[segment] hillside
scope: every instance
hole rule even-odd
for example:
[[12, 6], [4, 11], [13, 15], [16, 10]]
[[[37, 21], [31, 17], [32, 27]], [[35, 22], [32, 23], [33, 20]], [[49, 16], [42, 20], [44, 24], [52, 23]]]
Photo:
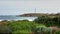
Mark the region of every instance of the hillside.
[[36, 13], [29, 13], [20, 15], [21, 16], [32, 17], [37, 17], [46, 15], [48, 14]]
[[44, 16], [55, 17], [60, 16], [60, 13], [54, 14], [50, 14], [38, 13], [28, 13], [24, 14], [18, 16], [30, 17], [35, 17]]

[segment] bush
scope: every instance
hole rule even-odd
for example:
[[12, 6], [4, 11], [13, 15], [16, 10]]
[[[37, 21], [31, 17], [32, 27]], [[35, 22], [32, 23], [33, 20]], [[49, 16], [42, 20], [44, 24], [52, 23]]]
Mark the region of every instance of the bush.
[[36, 23], [43, 24], [47, 26], [60, 26], [60, 17], [53, 17], [53, 18], [46, 16], [41, 16], [43, 17], [39, 17], [33, 21]]
[[12, 30], [9, 28], [5, 26], [1, 26], [3, 27], [0, 27], [0, 34], [12, 34]]
[[58, 30], [54, 33], [56, 34], [60, 34], [60, 30]]
[[34, 29], [35, 34], [51, 34], [52, 29], [50, 27], [42, 26], [37, 26], [35, 30]]
[[[43, 26], [34, 22], [24, 21], [12, 21], [14, 22], [10, 22], [7, 26], [11, 28], [12, 29], [12, 33], [16, 33], [14, 32], [19, 33], [23, 33], [21, 34], [26, 33], [27, 30], [27, 33], [31, 31], [37, 29], [34, 27], [39, 26]], [[22, 31], [23, 30], [25, 31]]]

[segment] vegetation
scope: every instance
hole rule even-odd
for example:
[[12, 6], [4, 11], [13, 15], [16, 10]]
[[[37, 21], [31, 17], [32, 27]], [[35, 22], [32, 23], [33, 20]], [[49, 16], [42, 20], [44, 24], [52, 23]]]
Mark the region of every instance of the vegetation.
[[60, 30], [58, 30], [54, 33], [56, 34], [60, 34]]
[[26, 21], [28, 20], [24, 20], [20, 21], [22, 20], [14, 21], [9, 21], [3, 20], [5, 21], [1, 21], [0, 26], [0, 33], [4, 33], [3, 32], [6, 34], [10, 34], [8, 33], [13, 34], [19, 34], [17, 33], [22, 34], [30, 34], [32, 32], [30, 31], [34, 31], [36, 28], [36, 26], [44, 26], [42, 24], [38, 24], [34, 22]]
[[56, 26], [60, 27], [60, 17], [52, 17], [54, 18], [46, 16], [41, 16], [43, 17], [39, 17], [33, 21], [36, 23], [43, 24], [45, 24], [47, 26]]
[[52, 29], [50, 27], [42, 26], [37, 26], [35, 30], [34, 31], [35, 34], [51, 34], [52, 33]]
[[60, 34], [60, 30], [59, 30], [55, 32], [56, 31], [52, 29], [54, 28], [51, 27], [56, 26], [60, 28], [60, 17], [53, 17], [53, 18], [46, 16], [42, 16], [40, 17], [39, 17], [33, 21], [24, 20], [12, 21], [14, 20], [10, 21], [5, 20], [0, 22], [0, 34], [51, 34], [55, 33], [56, 34]]

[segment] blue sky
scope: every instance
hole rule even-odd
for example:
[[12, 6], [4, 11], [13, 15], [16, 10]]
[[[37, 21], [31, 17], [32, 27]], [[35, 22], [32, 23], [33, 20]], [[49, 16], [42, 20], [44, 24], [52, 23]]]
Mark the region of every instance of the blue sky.
[[37, 11], [35, 12], [40, 13], [55, 13], [60, 12], [60, 0], [0, 0], [0, 15], [17, 15], [27, 13], [34, 13], [35, 9], [34, 11], [35, 7]]

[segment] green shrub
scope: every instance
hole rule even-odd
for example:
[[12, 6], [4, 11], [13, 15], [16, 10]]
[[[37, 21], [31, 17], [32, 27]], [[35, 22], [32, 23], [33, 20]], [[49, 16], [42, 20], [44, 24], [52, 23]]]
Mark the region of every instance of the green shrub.
[[60, 30], [58, 30], [54, 33], [56, 34], [60, 34]]
[[42, 17], [38, 17], [38, 18], [34, 20], [35, 23], [44, 24], [47, 26], [60, 26], [60, 17], [53, 17], [53, 18], [46, 16], [40, 16]]
[[0, 34], [12, 34], [12, 30], [9, 28], [5, 26], [0, 26]]
[[7, 26], [11, 28], [12, 30], [12, 32], [20, 33], [21, 31], [23, 34], [22, 30], [24, 30], [29, 31], [27, 32], [37, 29], [34, 27], [39, 26], [43, 26], [34, 22], [24, 21], [12, 21], [14, 22], [10, 22]]
[[[47, 32], [45, 33], [50, 33], [50, 31], [51, 29], [46, 27], [45, 25], [39, 24], [34, 22], [26, 21], [25, 20], [21, 21], [20, 20], [19, 21], [15, 21], [7, 22], [9, 21], [5, 22], [9, 24], [2, 25], [4, 26], [1, 28], [1, 24], [0, 27], [0, 29], [4, 29], [2, 32], [5, 31], [5, 32], [9, 31], [10, 32], [13, 34], [30, 34], [31, 31], [36, 31], [34, 32], [38, 34], [43, 32], [43, 33]], [[8, 27], [5, 27], [6, 26]], [[6, 31], [6, 30], [7, 30], [7, 31]]]
[[50, 27], [42, 26], [37, 26], [35, 32], [34, 30], [35, 34], [51, 34], [52, 29]]

